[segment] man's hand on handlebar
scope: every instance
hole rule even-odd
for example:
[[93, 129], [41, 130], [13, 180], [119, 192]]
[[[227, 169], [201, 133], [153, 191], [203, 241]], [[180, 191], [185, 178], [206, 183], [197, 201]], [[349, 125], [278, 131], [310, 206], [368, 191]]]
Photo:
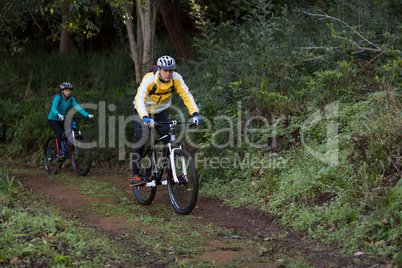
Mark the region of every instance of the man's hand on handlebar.
[[199, 113], [194, 112], [196, 113], [193, 113], [192, 123], [196, 125], [197, 127], [201, 122], [202, 120], [201, 119], [198, 114]]
[[144, 124], [148, 125], [148, 127], [152, 127], [151, 128], [155, 126], [155, 124], [154, 120], [148, 117], [149, 116], [145, 116], [143, 117], [144, 121]]

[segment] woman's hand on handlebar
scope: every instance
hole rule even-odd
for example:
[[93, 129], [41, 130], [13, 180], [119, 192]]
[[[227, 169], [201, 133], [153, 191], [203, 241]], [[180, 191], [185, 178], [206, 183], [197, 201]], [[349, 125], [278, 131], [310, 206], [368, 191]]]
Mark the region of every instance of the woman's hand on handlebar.
[[64, 121], [64, 116], [61, 114], [57, 114], [58, 118], [62, 121]]

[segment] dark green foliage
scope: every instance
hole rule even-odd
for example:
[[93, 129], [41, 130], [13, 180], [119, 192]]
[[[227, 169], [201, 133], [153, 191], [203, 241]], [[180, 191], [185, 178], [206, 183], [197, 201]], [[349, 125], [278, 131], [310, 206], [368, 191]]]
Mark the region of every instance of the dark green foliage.
[[402, 205], [402, 180], [400, 180], [392, 189], [387, 197], [382, 201], [380, 206], [379, 213], [375, 215], [371, 221], [367, 222], [364, 226], [364, 230], [368, 239], [372, 242], [380, 241], [384, 240], [388, 243], [397, 244], [401, 244], [402, 242], [401, 236], [394, 230], [399, 230], [402, 223], [402, 216], [400, 208]]
[[[204, 195], [217, 196], [230, 205], [258, 208], [278, 215], [283, 222], [299, 230], [306, 230], [313, 236], [343, 243], [350, 248], [369, 248], [375, 253], [382, 250], [391, 256], [396, 252], [400, 243], [400, 184], [402, 159], [401, 152], [401, 76], [402, 64], [399, 14], [396, 1], [303, 1], [313, 5], [296, 9], [292, 0], [289, 6], [280, 6], [277, 2], [253, 1], [243, 10], [244, 3], [232, 12], [240, 11], [243, 15], [241, 24], [228, 19], [218, 23], [200, 19], [201, 33], [194, 41], [196, 56], [194, 60], [179, 65], [179, 69], [196, 100], [207, 127], [192, 137], [198, 148], [190, 148], [196, 159]], [[26, 157], [27, 153], [38, 153], [45, 138], [51, 133], [47, 126], [46, 119], [51, 100], [57, 92], [57, 86], [64, 81], [70, 81], [75, 87], [73, 94], [79, 103], [92, 103], [97, 105], [93, 112], [99, 119], [104, 116], [105, 126], [98, 120], [82, 128], [94, 140], [101, 142], [100, 137], [104, 138], [104, 146], [96, 150], [94, 158], [97, 164], [118, 164], [120, 151], [117, 142], [112, 146], [111, 131], [122, 132], [128, 141], [134, 142], [132, 123], [121, 124], [132, 117], [132, 101], [138, 85], [133, 82], [133, 67], [123, 48], [117, 46], [106, 52], [75, 53], [66, 57], [40, 52], [33, 56], [6, 57], [0, 71], [0, 84], [2, 92], [0, 126], [4, 143], [14, 145], [3, 147], [13, 156]], [[181, 99], [175, 95], [173, 104], [186, 111]], [[111, 129], [108, 124], [114, 120], [115, 125]], [[377, 245], [373, 240], [386, 242]], [[131, 148], [123, 148], [127, 155]]]
[[[249, 9], [249, 22], [239, 25], [228, 22], [217, 26], [204, 23], [204, 38], [196, 42], [198, 55], [193, 67], [197, 78], [190, 81], [202, 100], [201, 107], [207, 117], [214, 118], [212, 132], [201, 137], [204, 146], [200, 151], [206, 156], [229, 160], [229, 168], [214, 168], [203, 161], [199, 167], [202, 182], [210, 194], [218, 196], [232, 206], [243, 205], [274, 211], [286, 223], [298, 229], [308, 228], [313, 235], [327, 235], [331, 227], [339, 229], [330, 240], [340, 236], [353, 245], [367, 246], [365, 239], [352, 241], [348, 229], [353, 228], [354, 238], [370, 234], [386, 241], [390, 255], [394, 253], [395, 240], [390, 238], [391, 233], [401, 234], [400, 227], [377, 224], [383, 219], [380, 212], [383, 198], [389, 195], [391, 189], [400, 188], [395, 184], [401, 177], [401, 134], [400, 73], [401, 67], [400, 42], [394, 22], [384, 20], [385, 13], [396, 15], [386, 2], [353, 1], [328, 4], [327, 16], [313, 8], [300, 10], [284, 8], [280, 9], [264, 1], [254, 1]], [[244, 124], [252, 116], [263, 116], [276, 132], [252, 136], [256, 144], [267, 146], [254, 151], [245, 140], [247, 136], [243, 131], [246, 127], [260, 129], [264, 126], [261, 121], [255, 121], [250, 125]], [[266, 159], [272, 154], [276, 160], [284, 159], [284, 165], [282, 169], [247, 166], [243, 168], [234, 165], [236, 157], [256, 159]], [[217, 149], [214, 143], [223, 144], [233, 138], [236, 144]], [[235, 124], [233, 135], [221, 131]], [[389, 221], [399, 222], [400, 216], [387, 216]], [[392, 207], [400, 206], [399, 201], [392, 199]], [[216, 116], [225, 116], [230, 119], [217, 120]]]
[[[55, 53], [38, 52], [30, 57], [19, 55], [12, 57], [7, 57], [0, 71], [1, 83], [1, 115], [0, 119], [1, 139], [13, 145], [6, 148], [6, 153], [14, 157], [31, 155], [31, 161], [39, 163], [41, 159], [40, 153], [47, 136], [53, 133], [48, 126], [47, 118], [53, 98], [59, 93], [58, 86], [65, 81], [71, 82], [74, 87], [72, 94], [80, 105], [84, 103], [94, 105], [95, 109], [86, 108], [87, 111], [98, 116], [98, 110], [102, 107], [109, 112], [108, 105], [114, 105], [115, 114], [110, 114], [116, 118], [120, 115], [131, 116], [132, 110], [131, 102], [136, 90], [136, 86], [130, 85], [132, 76], [131, 62], [122, 50], [117, 48], [101, 53], [92, 52], [85, 55], [73, 53], [68, 56]], [[93, 140], [98, 138], [99, 121], [95, 120], [80, 127]], [[102, 124], [107, 126], [108, 120]], [[104, 158], [111, 159], [110, 155]]]

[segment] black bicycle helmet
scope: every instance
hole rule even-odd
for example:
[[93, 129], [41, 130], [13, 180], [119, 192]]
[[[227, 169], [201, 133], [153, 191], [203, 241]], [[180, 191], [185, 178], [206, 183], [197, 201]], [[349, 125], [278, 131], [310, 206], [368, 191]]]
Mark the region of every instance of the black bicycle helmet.
[[65, 89], [73, 89], [73, 87], [71, 83], [67, 82], [64, 82], [59, 86], [61, 91]]
[[175, 60], [171, 57], [166, 55], [161, 57], [157, 60], [157, 66], [165, 70], [174, 70], [176, 69], [176, 65]]

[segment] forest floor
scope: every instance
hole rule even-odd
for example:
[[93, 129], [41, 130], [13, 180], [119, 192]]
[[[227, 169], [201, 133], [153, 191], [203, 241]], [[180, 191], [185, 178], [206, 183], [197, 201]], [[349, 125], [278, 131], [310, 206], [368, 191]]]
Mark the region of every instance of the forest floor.
[[[306, 234], [298, 233], [279, 225], [278, 219], [269, 214], [256, 210], [251, 210], [243, 208], [231, 208], [222, 204], [219, 200], [213, 200], [200, 196], [193, 212], [187, 216], [180, 216], [175, 214], [169, 200], [166, 187], [159, 187], [154, 202], [148, 206], [142, 206], [136, 201], [132, 190], [128, 186], [129, 182], [127, 174], [109, 169], [92, 169], [86, 177], [79, 177], [74, 174], [70, 166], [62, 169], [60, 174], [51, 176], [47, 174], [43, 167], [34, 169], [18, 168], [9, 170], [11, 176], [15, 176], [26, 188], [42, 195], [46, 201], [53, 206], [60, 208], [61, 215], [79, 221], [84, 225], [98, 230], [116, 243], [128, 243], [120, 238], [124, 236], [135, 237], [134, 232], [140, 232], [144, 235], [152, 236], [157, 232], [170, 232], [163, 224], [152, 224], [142, 219], [149, 217], [161, 217], [166, 222], [175, 223], [175, 218], [180, 217], [180, 224], [191, 226], [192, 230], [200, 234], [197, 240], [195, 253], [188, 256], [157, 256], [166, 259], [162, 262], [149, 262], [140, 266], [153, 267], [174, 267], [178, 259], [187, 259], [187, 264], [198, 267], [385, 267], [384, 264], [377, 263], [360, 255], [348, 254], [335, 244], [324, 244], [320, 241], [309, 238]], [[99, 212], [93, 204], [106, 203], [117, 203], [114, 198], [84, 194], [78, 186], [87, 178], [92, 182], [107, 183], [119, 189], [121, 194], [128, 197], [134, 209], [138, 207], [139, 211], [134, 220], [128, 221], [128, 216], [120, 214], [111, 209], [107, 216]], [[126, 264], [116, 264], [116, 267], [136, 267], [136, 264]], [[188, 230], [174, 235], [186, 237]]]

